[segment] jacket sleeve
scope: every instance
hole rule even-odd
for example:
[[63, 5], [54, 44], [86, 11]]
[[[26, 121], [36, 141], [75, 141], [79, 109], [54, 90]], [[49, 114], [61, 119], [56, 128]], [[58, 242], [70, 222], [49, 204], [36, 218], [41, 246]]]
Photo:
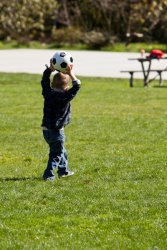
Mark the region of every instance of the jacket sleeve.
[[47, 68], [43, 73], [42, 79], [41, 81], [42, 89], [42, 93], [45, 97], [46, 96], [50, 95], [52, 90], [50, 86], [50, 76], [52, 72], [50, 68]]
[[61, 93], [60, 91], [58, 95], [57, 98], [62, 101], [69, 102], [75, 97], [78, 92], [80, 88], [81, 83], [80, 80], [76, 80], [72, 82], [72, 84], [73, 86], [67, 91]]

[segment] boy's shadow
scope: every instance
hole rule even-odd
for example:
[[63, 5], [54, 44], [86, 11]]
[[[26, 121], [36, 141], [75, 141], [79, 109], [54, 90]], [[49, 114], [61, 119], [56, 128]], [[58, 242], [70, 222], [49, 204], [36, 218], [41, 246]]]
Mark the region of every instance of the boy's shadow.
[[34, 181], [35, 180], [42, 181], [42, 178], [38, 177], [5, 177], [7, 178], [3, 177], [5, 178], [0, 178], [0, 182], [16, 181], [29, 181], [27, 180]]

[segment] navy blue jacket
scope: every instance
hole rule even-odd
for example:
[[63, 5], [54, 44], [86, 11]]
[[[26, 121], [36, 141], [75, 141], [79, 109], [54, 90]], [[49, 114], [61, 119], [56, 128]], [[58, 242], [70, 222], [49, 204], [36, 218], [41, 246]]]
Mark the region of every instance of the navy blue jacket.
[[43, 72], [42, 81], [41, 79], [42, 90], [42, 94], [44, 98], [43, 118], [42, 122], [42, 126], [47, 128], [50, 129], [59, 129], [65, 126], [69, 123], [71, 115], [71, 107], [70, 102], [75, 96], [79, 90], [80, 88], [80, 80], [72, 81], [72, 85], [74, 85], [68, 90], [63, 91], [61, 90], [53, 90], [50, 86], [50, 78], [51, 72], [50, 68], [48, 68]]

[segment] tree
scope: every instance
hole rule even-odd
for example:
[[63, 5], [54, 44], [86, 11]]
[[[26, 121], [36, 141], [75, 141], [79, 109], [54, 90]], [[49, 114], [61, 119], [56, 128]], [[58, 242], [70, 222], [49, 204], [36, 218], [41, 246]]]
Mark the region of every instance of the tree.
[[57, 7], [57, 3], [53, 0], [47, 1], [49, 0], [39, 0], [41, 1], [33, 0], [0, 0], [0, 13], [1, 11], [0, 20], [0, 39], [13, 39], [21, 41], [21, 42], [35, 39], [38, 40], [43, 39], [49, 30], [51, 32], [55, 16], [54, 15], [54, 11]]

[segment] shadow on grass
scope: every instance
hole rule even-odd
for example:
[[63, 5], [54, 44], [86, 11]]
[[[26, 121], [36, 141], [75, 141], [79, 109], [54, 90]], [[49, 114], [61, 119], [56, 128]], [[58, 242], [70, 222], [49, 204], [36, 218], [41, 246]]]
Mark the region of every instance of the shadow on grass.
[[41, 177], [5, 177], [7, 178], [3, 177], [5, 178], [0, 178], [0, 182], [16, 181], [30, 181], [28, 180], [32, 181], [36, 180], [41, 181], [43, 181]]
[[156, 85], [152, 87], [156, 88], [167, 88], [167, 86], [163, 86]]

